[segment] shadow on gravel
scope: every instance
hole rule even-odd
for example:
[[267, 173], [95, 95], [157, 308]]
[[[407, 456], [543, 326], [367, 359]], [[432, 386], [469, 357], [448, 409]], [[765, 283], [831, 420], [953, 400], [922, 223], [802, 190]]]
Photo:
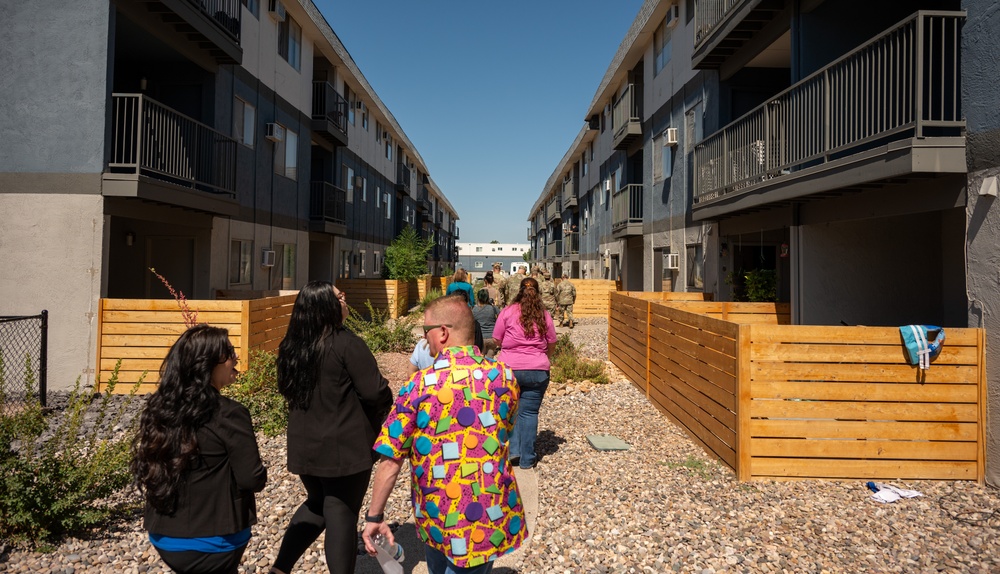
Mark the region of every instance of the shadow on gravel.
[[566, 439], [555, 434], [552, 430], [547, 429], [539, 432], [536, 441], [536, 453], [538, 457], [542, 457], [554, 454], [559, 450], [560, 445], [567, 443]]

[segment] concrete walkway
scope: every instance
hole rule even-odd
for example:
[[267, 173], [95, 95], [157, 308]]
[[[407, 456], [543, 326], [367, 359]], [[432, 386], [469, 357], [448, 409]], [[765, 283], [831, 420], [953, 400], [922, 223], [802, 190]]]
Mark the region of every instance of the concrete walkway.
[[[515, 469], [514, 473], [524, 506], [529, 532], [529, 536], [518, 550], [497, 559], [493, 569], [493, 574], [513, 574], [520, 570], [526, 549], [532, 544], [539, 511], [539, 492], [536, 470]], [[414, 523], [412, 519], [399, 527], [395, 533], [396, 541], [404, 547], [405, 559], [402, 564], [404, 574], [428, 574], [424, 553], [423, 544], [417, 536]], [[381, 574], [382, 571], [375, 557], [359, 556], [354, 574]], [[409, 480], [404, 481], [408, 484]]]

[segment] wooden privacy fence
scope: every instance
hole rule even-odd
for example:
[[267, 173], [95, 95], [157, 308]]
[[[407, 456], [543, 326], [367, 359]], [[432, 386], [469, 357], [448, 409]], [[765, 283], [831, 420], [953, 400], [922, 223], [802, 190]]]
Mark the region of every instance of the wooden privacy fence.
[[[609, 294], [617, 290], [616, 282], [608, 280], [586, 279], [568, 279], [576, 287], [577, 297], [574, 306], [574, 317], [607, 317], [609, 306]], [[562, 280], [558, 279], [556, 283]]]
[[[153, 392], [159, 380], [159, 368], [169, 349], [187, 327], [177, 302], [172, 300], [101, 299], [99, 303], [97, 348], [98, 390], [102, 390], [107, 383], [118, 360], [122, 361], [118, 376], [120, 384], [115, 390], [126, 394], [145, 372], [139, 393]], [[256, 350], [275, 351], [285, 334], [296, 294], [261, 299], [245, 300], [187, 300], [188, 307], [197, 313], [196, 321], [228, 329], [231, 341], [240, 357], [239, 370], [246, 370], [250, 352]]]
[[[706, 450], [735, 471], [739, 480], [824, 478], [829, 479], [935, 479], [984, 481], [985, 436], [985, 340], [983, 329], [947, 328], [944, 349], [926, 372], [906, 363], [898, 327], [799, 326], [783, 324], [783, 308], [769, 303], [752, 313], [745, 307], [717, 308], [718, 303], [659, 302], [613, 293], [609, 327], [609, 352], [612, 361], [647, 395], [648, 399]], [[709, 316], [724, 313], [730, 320]]]
[[437, 289], [444, 294], [450, 281], [450, 277], [423, 276], [408, 282], [397, 280], [375, 279], [337, 279], [335, 285], [347, 295], [348, 305], [356, 312], [367, 315], [368, 313], [365, 301], [370, 301], [374, 309], [387, 311], [392, 319], [404, 316], [432, 289]]

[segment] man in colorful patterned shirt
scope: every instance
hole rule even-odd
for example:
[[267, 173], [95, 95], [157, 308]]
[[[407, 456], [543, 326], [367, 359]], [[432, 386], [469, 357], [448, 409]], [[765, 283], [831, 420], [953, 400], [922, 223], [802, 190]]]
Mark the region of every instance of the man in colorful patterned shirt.
[[362, 536], [369, 554], [376, 554], [372, 539], [378, 532], [395, 541], [382, 514], [405, 457], [410, 462], [412, 498], [418, 535], [424, 543], [429, 573], [487, 574], [496, 558], [519, 547], [527, 535], [523, 505], [511, 468], [507, 465], [508, 439], [514, 422], [519, 390], [511, 372], [503, 363], [487, 360], [473, 344], [473, 318], [465, 299], [448, 295], [429, 304], [425, 312], [423, 328], [436, 363], [416, 373], [402, 389], [373, 449], [382, 456], [374, 478], [372, 498]]

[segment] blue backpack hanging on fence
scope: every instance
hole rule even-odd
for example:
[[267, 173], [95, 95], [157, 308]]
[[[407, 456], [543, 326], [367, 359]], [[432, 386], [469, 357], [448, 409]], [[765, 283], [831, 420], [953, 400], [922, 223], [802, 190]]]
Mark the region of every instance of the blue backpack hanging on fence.
[[907, 325], [899, 327], [908, 360], [911, 365], [918, 365], [921, 370], [929, 370], [930, 362], [940, 354], [941, 348], [945, 340], [945, 333], [943, 328], [930, 325]]

